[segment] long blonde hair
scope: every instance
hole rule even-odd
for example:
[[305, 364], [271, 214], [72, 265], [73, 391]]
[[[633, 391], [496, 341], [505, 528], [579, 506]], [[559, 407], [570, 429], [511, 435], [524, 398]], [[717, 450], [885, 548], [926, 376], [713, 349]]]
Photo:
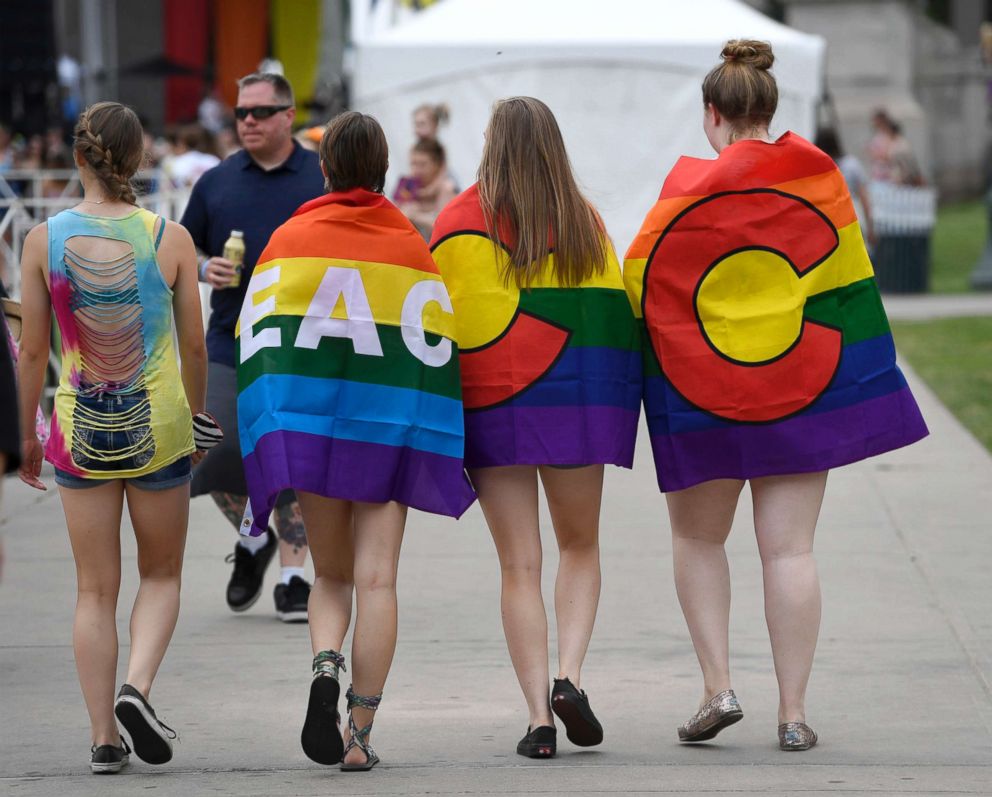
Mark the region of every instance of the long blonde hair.
[[488, 125], [484, 150], [478, 173], [479, 195], [489, 233], [498, 247], [498, 231], [505, 231], [508, 237], [509, 265], [505, 276], [508, 281], [512, 276], [520, 287], [530, 284], [548, 261], [551, 246], [554, 251], [554, 273], [561, 286], [575, 286], [606, 268], [609, 245], [599, 214], [580, 192], [575, 180], [559, 127], [550, 109], [542, 101], [529, 97], [514, 97], [497, 101]]

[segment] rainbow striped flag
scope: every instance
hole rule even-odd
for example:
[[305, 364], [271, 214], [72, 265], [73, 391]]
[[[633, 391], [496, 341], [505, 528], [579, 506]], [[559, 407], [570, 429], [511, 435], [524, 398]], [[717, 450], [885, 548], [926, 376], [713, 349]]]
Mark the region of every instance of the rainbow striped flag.
[[552, 272], [553, 255], [530, 287], [519, 289], [512, 277], [506, 279], [505, 233], [498, 247], [489, 236], [475, 185], [447, 205], [435, 224], [431, 250], [450, 292], [455, 311], [465, 408], [466, 466], [611, 464], [632, 467], [641, 392], [640, 336], [624, 287], [620, 267], [610, 245], [608, 269], [575, 287], [561, 288]]
[[660, 489], [671, 492], [716, 478], [747, 478], [830, 469], [915, 442], [927, 434], [925, 423], [895, 359], [893, 341], [855, 212], [843, 178], [831, 158], [798, 136], [787, 133], [775, 142], [741, 141], [725, 149], [717, 160], [680, 159], [625, 258], [625, 283], [644, 325], [644, 401]]
[[289, 488], [341, 499], [371, 502], [396, 501], [425, 511], [458, 517], [475, 498], [462, 468], [464, 439], [458, 357], [450, 297], [422, 238], [401, 213], [383, 196], [358, 189], [321, 197], [303, 205], [271, 238], [252, 274], [237, 329], [239, 434], [254, 520], [251, 535], [262, 534], [278, 493]]

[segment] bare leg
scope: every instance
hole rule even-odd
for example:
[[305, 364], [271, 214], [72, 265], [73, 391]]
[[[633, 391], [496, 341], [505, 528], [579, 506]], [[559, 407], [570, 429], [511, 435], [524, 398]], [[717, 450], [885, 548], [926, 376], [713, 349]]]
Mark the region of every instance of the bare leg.
[[673, 531], [673, 559], [676, 589], [704, 679], [703, 703], [730, 687], [729, 656], [729, 620], [731, 596], [729, 567], [724, 546], [730, 530], [743, 482], [735, 480], [712, 480], [684, 490], [668, 493], [666, 497]]
[[113, 712], [116, 684], [118, 645], [116, 622], [116, 608], [121, 576], [120, 549], [120, 527], [124, 490], [122, 482], [115, 480], [99, 486], [85, 489], [59, 488], [77, 571], [77, 597], [73, 633], [73, 643], [78, 675], [92, 726], [92, 742], [96, 745], [111, 744], [119, 747], [121, 742]]
[[779, 722], [805, 721], [805, 696], [817, 641], [821, 614], [821, 595], [816, 564], [812, 552], [814, 533], [826, 485], [827, 472], [751, 479], [756, 535], [763, 568], [765, 610], [780, 693]]
[[279, 552], [280, 564], [285, 567], [302, 567], [305, 563], [307, 552], [307, 536], [300, 504], [297, 500], [290, 504], [276, 508], [273, 513], [277, 532], [279, 539]]
[[470, 474], [496, 546], [501, 569], [501, 607], [504, 631], [511, 660], [527, 703], [530, 728], [554, 725], [549, 702], [548, 626], [541, 588], [542, 552], [539, 524], [536, 468], [527, 465], [476, 469]]
[[233, 494], [215, 491], [210, 493], [210, 496], [225, 517], [232, 525], [236, 531], [240, 531], [241, 522], [242, 522], [247, 501], [247, 496], [238, 496]]
[[352, 507], [350, 502], [299, 492], [298, 496], [300, 509], [307, 523], [316, 578], [309, 597], [309, 627], [314, 654], [328, 649], [340, 652], [351, 620], [354, 579], [353, 571], [354, 553]]
[[180, 602], [181, 574], [188, 523], [190, 488], [187, 484], [162, 491], [144, 490], [132, 485], [126, 487], [128, 507], [137, 542], [140, 583], [131, 615], [130, 630], [131, 643], [127, 681], [147, 698], [154, 678], [163, 659], [177, 622]]
[[574, 469], [541, 467], [539, 471], [546, 495], [560, 551], [560, 559], [555, 589], [555, 606], [558, 634], [559, 678], [567, 678], [579, 689], [581, 669], [591, 636], [598, 606], [601, 584], [599, 540], [599, 525], [604, 469], [602, 464]]
[[[382, 692], [395, 650], [397, 631], [397, 607], [396, 582], [398, 563], [408, 507], [397, 503], [373, 504], [354, 502], [355, 534], [354, 570], [356, 597], [356, 621], [352, 647], [353, 690], [360, 696], [374, 696]], [[357, 729], [361, 729], [373, 721], [374, 711], [356, 706], [352, 712]], [[356, 747], [346, 754], [345, 763], [363, 763], [366, 756]]]

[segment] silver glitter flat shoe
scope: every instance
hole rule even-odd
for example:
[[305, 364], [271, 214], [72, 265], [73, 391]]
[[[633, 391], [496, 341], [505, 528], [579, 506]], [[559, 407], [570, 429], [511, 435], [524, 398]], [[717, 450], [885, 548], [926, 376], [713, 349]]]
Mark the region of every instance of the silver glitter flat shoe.
[[719, 732], [742, 719], [744, 714], [733, 690], [726, 690], [716, 695], [700, 708], [698, 712], [684, 724], [678, 728], [679, 740], [683, 742], [695, 742], [704, 741], [714, 738]]
[[818, 740], [817, 734], [806, 724], [802, 722], [787, 722], [778, 726], [779, 748], [784, 751], [805, 751], [815, 746]]

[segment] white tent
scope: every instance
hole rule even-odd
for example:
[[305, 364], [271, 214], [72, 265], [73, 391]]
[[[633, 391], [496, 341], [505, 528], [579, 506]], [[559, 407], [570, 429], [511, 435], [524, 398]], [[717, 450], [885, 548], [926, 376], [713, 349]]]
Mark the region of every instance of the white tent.
[[812, 135], [821, 87], [824, 46], [822, 39], [785, 27], [737, 0], [445, 0], [393, 27], [365, 31], [357, 24], [354, 69], [354, 107], [377, 117], [385, 129], [392, 154], [388, 191], [405, 169], [412, 140], [411, 112], [423, 102], [445, 102], [451, 110], [451, 123], [440, 132], [452, 173], [463, 188], [472, 182], [483, 147], [483, 133], [493, 100], [510, 95], [532, 95], [545, 101], [556, 114], [578, 176], [587, 196], [599, 207], [621, 255], [659, 192], [664, 176], [681, 154], [712, 156], [702, 131], [701, 80], [718, 59], [723, 43], [729, 38], [753, 38], [772, 42], [781, 100], [772, 133], [791, 129], [805, 136]]

